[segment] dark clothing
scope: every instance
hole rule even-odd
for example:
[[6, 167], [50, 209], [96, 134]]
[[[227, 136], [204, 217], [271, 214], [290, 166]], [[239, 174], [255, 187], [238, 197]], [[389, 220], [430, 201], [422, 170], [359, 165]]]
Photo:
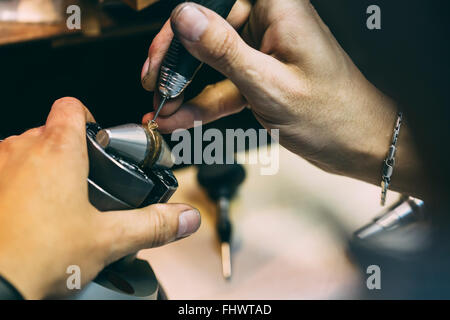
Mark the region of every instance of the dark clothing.
[[23, 300], [23, 296], [10, 284], [11, 283], [1, 276], [0, 277], [0, 300]]

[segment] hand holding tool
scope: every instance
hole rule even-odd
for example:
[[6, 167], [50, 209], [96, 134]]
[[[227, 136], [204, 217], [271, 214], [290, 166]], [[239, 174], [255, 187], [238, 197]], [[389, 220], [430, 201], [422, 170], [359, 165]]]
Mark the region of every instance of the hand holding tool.
[[[177, 37], [175, 36], [172, 41], [163, 61], [160, 70], [160, 74], [158, 82], [158, 90], [161, 96], [161, 102], [157, 109], [152, 121], [155, 121], [164, 105], [167, 100], [175, 98], [181, 95], [181, 94], [191, 82], [197, 71], [201, 68], [202, 63], [191, 55], [183, 46]], [[214, 11], [224, 18], [227, 18], [236, 0], [194, 0], [194, 2]]]

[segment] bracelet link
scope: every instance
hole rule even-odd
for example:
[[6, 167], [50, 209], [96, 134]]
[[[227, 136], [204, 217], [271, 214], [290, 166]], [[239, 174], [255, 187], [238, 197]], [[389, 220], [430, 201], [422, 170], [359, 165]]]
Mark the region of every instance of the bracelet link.
[[401, 112], [399, 112], [397, 118], [395, 125], [394, 132], [392, 139], [391, 145], [389, 148], [387, 156], [383, 163], [382, 173], [381, 192], [381, 206], [385, 206], [386, 196], [394, 169], [395, 163], [395, 155], [397, 150], [396, 146], [401, 126], [402, 122], [402, 118], [403, 116]]
[[382, 174], [383, 181], [385, 179], [390, 179], [393, 173], [394, 165], [394, 163], [390, 164], [388, 159], [386, 159], [384, 163]]
[[388, 158], [389, 159], [391, 159], [395, 161], [396, 146], [392, 145], [391, 145], [389, 149]]

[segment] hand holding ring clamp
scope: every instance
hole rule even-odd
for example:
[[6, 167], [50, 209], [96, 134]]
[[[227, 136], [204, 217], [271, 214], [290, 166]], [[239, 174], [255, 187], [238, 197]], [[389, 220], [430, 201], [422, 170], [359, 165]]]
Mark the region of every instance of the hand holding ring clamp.
[[[159, 133], [154, 126], [146, 127], [135, 124], [129, 124], [103, 130], [97, 123], [88, 123], [86, 128], [89, 163], [90, 167], [88, 181], [90, 202], [100, 211], [123, 210], [144, 207], [151, 204], [167, 202], [176, 190], [178, 186], [178, 182], [170, 169], [173, 164], [170, 150]], [[158, 289], [158, 283], [152, 269], [147, 261], [137, 259], [135, 254], [124, 258], [112, 264], [104, 269], [94, 281], [114, 291], [139, 297], [146, 297], [154, 295]]]

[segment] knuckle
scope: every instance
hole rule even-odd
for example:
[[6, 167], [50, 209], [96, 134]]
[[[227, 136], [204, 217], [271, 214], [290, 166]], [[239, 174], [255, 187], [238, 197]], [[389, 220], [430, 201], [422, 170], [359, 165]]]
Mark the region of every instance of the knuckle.
[[55, 101], [52, 107], [52, 111], [56, 111], [62, 118], [72, 119], [81, 118], [80, 115], [84, 115], [85, 111], [87, 110], [85, 106], [78, 99], [71, 97], [64, 97]]
[[62, 142], [66, 140], [68, 136], [68, 132], [67, 127], [62, 125], [58, 125], [49, 130], [46, 138], [50, 141], [55, 142]]
[[205, 87], [203, 92], [202, 97], [207, 102], [205, 103], [210, 104], [216, 100], [218, 92], [219, 94], [220, 92], [218, 89], [217, 91], [218, 85], [217, 83], [213, 83], [215, 84], [210, 84]]
[[55, 152], [65, 151], [69, 150], [72, 145], [73, 139], [73, 134], [69, 127], [65, 126], [55, 126], [45, 134], [45, 139], [47, 150], [51, 150]]
[[10, 145], [20, 137], [17, 135], [13, 135], [11, 136], [10, 136], [4, 139], [2, 143], [4, 145]]
[[26, 131], [21, 135], [25, 136], [34, 136], [38, 135], [43, 132], [42, 131], [43, 127], [35, 127], [37, 128], [33, 128]]
[[156, 247], [160, 246], [164, 244], [169, 240], [170, 236], [170, 225], [163, 205], [158, 204], [153, 206], [153, 210], [150, 214], [150, 227], [152, 231], [152, 236], [150, 242], [151, 247]]
[[78, 106], [78, 107], [82, 105], [81, 100], [80, 102], [77, 98], [71, 97], [63, 97], [56, 100], [53, 105], [55, 107], [59, 107], [74, 106]]
[[9, 153], [13, 151], [16, 145], [15, 142], [16, 142], [18, 138], [19, 137], [15, 135], [7, 138], [0, 142], [0, 147], [3, 152]]
[[55, 101], [52, 107], [53, 119], [54, 120], [53, 125], [46, 130], [46, 138], [50, 141], [59, 143], [66, 142], [74, 135], [74, 131], [84, 127], [85, 121], [85, 113], [87, 110], [83, 104], [78, 99], [69, 97], [65, 97]]
[[215, 87], [216, 89], [217, 85], [218, 84], [214, 83], [212, 84], [208, 84], [204, 89], [206, 95], [211, 94]]
[[211, 94], [212, 93], [214, 93], [214, 97], [212, 97], [211, 101], [215, 101], [216, 102], [217, 110], [216, 110], [218, 114], [224, 114], [227, 110], [227, 98], [223, 90], [217, 90], [219, 89], [219, 85], [218, 84], [214, 84], [212, 88]]
[[223, 35], [218, 44], [215, 48], [211, 50], [211, 56], [220, 64], [225, 67], [229, 66], [233, 64], [237, 57], [238, 50], [238, 43], [237, 39], [236, 34], [234, 30], [226, 29]]

